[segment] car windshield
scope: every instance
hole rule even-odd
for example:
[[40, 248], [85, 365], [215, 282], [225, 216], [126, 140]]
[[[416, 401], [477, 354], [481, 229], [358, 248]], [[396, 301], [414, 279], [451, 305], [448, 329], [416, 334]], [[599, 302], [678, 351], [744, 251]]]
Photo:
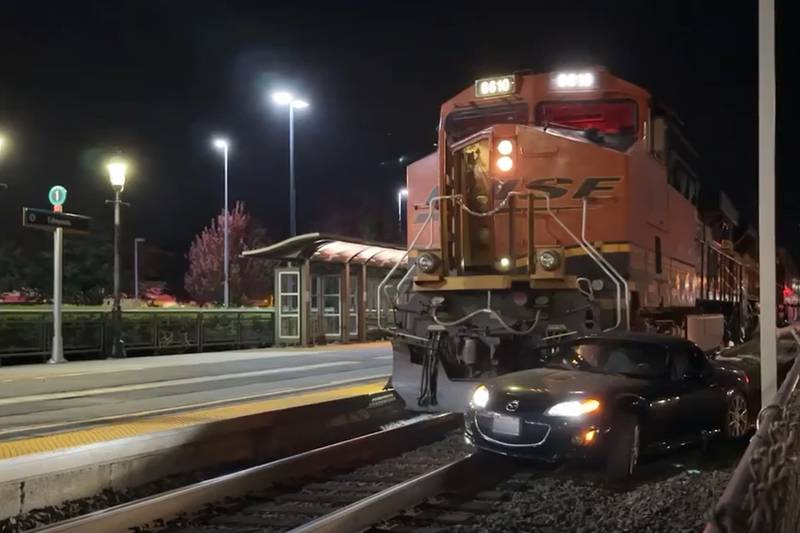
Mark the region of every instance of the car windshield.
[[620, 374], [635, 377], [648, 378], [659, 377], [666, 374], [668, 367], [667, 353], [664, 348], [655, 344], [637, 342], [610, 340], [588, 340], [565, 344], [550, 357], [544, 366], [551, 368], [556, 368], [613, 374]]

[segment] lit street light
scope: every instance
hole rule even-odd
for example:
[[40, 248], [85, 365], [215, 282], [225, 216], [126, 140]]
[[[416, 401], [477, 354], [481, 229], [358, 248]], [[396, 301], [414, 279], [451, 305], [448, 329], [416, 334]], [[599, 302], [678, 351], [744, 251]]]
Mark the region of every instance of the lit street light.
[[296, 236], [296, 216], [294, 166], [294, 109], [303, 109], [309, 107], [310, 104], [306, 101], [297, 98], [290, 93], [285, 91], [272, 92], [271, 96], [274, 103], [281, 106], [288, 106], [289, 110], [289, 163], [290, 185], [290, 236]]
[[403, 233], [402, 228], [402, 206], [403, 198], [407, 198], [408, 194], [407, 188], [401, 188], [397, 193], [398, 215], [398, 228], [401, 238]]
[[113, 337], [111, 351], [111, 358], [121, 358], [125, 356], [124, 342], [122, 338], [122, 320], [120, 296], [120, 211], [121, 200], [120, 196], [126, 182], [127, 165], [124, 161], [115, 160], [106, 164], [110, 182], [115, 192], [115, 200], [108, 202], [114, 204], [114, 242], [113, 285], [112, 332]]
[[228, 182], [228, 162], [229, 140], [222, 138], [215, 138], [212, 146], [223, 153], [224, 173], [224, 224], [223, 231], [224, 235], [223, 266], [224, 276], [223, 285], [224, 289], [223, 302], [224, 307], [228, 309], [229, 303], [229, 229], [228, 225], [229, 217]]
[[135, 300], [139, 301], [139, 244], [146, 242], [145, 238], [138, 237], [134, 239], [134, 296]]

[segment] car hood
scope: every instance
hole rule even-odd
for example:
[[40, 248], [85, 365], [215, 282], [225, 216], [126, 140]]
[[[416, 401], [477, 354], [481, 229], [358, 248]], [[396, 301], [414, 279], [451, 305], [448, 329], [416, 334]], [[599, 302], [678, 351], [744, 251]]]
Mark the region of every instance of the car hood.
[[609, 393], [625, 390], [632, 391], [642, 387], [646, 384], [646, 380], [638, 379], [620, 375], [571, 370], [540, 368], [503, 375], [487, 383], [491, 391], [502, 394], [507, 397], [522, 398], [540, 396], [546, 396], [552, 398], [560, 398], [574, 396], [604, 396]]

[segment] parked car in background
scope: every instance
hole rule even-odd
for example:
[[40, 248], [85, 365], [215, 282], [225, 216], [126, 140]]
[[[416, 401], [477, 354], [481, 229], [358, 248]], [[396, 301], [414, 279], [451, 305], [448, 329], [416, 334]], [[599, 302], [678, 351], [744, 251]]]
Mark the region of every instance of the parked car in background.
[[[754, 337], [742, 344], [724, 350], [714, 355], [713, 359], [716, 365], [742, 369], [751, 378], [750, 386], [756, 391], [757, 400], [755, 408], [760, 409], [760, 356], [760, 333], [757, 333]], [[777, 342], [777, 363], [778, 385], [782, 382], [800, 352], [800, 348], [791, 333], [791, 327], [783, 327], [778, 329]]]
[[475, 389], [465, 423], [465, 437], [478, 448], [489, 452], [554, 461], [569, 457], [598, 458], [605, 460], [608, 475], [624, 479], [635, 471], [640, 455], [665, 451], [717, 435], [729, 438], [743, 437], [755, 423], [757, 389], [752, 388], [752, 377], [745, 370], [734, 365], [715, 363], [691, 341], [669, 336], [628, 333], [585, 337], [564, 343], [545, 360], [543, 367], [508, 374], [485, 381]]

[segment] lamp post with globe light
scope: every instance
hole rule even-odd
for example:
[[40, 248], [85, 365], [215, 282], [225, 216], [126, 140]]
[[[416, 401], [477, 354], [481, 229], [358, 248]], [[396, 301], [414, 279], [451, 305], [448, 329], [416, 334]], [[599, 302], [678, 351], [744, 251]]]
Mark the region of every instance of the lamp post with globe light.
[[110, 182], [115, 192], [115, 199], [109, 202], [114, 205], [114, 252], [113, 275], [112, 341], [111, 350], [111, 358], [125, 358], [124, 342], [122, 338], [122, 322], [120, 290], [120, 216], [121, 194], [125, 185], [127, 169], [127, 162], [116, 158], [106, 165]]
[[277, 91], [272, 93], [271, 97], [273, 102], [277, 105], [284, 106], [288, 106], [289, 110], [289, 160], [290, 194], [290, 237], [296, 236], [296, 214], [295, 191], [294, 164], [294, 109], [306, 109], [310, 104], [306, 101], [295, 97], [292, 93], [284, 91]]

